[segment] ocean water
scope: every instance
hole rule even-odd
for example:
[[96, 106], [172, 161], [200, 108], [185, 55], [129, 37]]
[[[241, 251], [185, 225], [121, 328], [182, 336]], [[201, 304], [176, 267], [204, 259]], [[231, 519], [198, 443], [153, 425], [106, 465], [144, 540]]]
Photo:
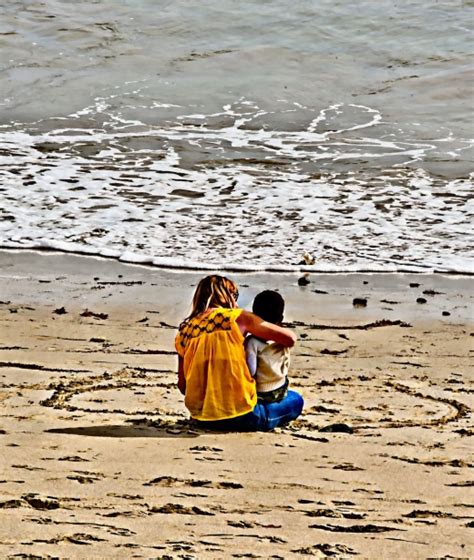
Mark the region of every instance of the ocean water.
[[0, 6], [0, 247], [51, 248], [169, 266], [211, 269], [358, 271], [440, 271], [473, 272], [472, 189], [474, 172], [472, 44], [474, 1], [387, 1], [271, 0], [178, 2], [142, 0], [32, 1], [9, 0]]

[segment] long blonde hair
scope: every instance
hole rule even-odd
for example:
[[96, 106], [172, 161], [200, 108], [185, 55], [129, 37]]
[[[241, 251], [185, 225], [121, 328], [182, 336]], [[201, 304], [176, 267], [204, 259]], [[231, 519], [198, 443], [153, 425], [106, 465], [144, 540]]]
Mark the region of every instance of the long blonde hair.
[[192, 306], [192, 311], [188, 318], [189, 319], [196, 316], [210, 308], [216, 307], [235, 308], [238, 295], [238, 289], [236, 284], [232, 281], [225, 277], [217, 275], [211, 275], [202, 279], [197, 286], [193, 297]]

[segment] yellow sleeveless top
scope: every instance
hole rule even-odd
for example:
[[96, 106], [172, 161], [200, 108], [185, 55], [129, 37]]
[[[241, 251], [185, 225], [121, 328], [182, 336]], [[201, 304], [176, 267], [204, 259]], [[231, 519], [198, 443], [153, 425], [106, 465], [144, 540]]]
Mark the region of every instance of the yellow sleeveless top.
[[206, 315], [202, 315], [186, 320], [180, 325], [175, 342], [176, 349], [184, 362], [184, 376], [186, 381], [185, 404], [193, 418], [204, 421], [221, 420], [240, 416], [249, 412], [255, 407], [257, 399], [255, 382], [251, 376], [247, 366], [244, 347], [244, 338], [236, 321], [243, 310], [218, 308]]

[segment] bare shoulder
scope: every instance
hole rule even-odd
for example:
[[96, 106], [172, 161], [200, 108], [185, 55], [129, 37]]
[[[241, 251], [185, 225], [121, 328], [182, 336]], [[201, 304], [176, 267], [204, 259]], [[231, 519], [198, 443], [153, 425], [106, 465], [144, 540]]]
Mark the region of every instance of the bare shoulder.
[[252, 322], [256, 316], [252, 313], [242, 309], [236, 321], [241, 326], [246, 326], [250, 324], [252, 324]]
[[241, 329], [245, 329], [245, 334], [248, 333], [254, 334], [258, 336], [258, 333], [254, 332], [255, 328], [259, 329], [258, 328], [259, 325], [263, 323], [263, 321], [260, 317], [253, 313], [243, 309], [237, 319], [237, 322], [241, 328]]

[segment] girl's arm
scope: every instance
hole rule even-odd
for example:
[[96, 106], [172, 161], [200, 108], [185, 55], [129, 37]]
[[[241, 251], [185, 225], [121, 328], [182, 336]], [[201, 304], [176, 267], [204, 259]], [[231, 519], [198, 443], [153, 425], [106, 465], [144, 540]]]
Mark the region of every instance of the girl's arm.
[[296, 335], [291, 330], [263, 320], [253, 313], [243, 310], [237, 319], [237, 322], [243, 335], [250, 333], [264, 340], [271, 340], [285, 347], [293, 347], [297, 339]]
[[186, 382], [184, 374], [183, 359], [181, 356], [178, 356], [178, 388], [180, 392], [184, 395], [185, 395], [186, 386]]

